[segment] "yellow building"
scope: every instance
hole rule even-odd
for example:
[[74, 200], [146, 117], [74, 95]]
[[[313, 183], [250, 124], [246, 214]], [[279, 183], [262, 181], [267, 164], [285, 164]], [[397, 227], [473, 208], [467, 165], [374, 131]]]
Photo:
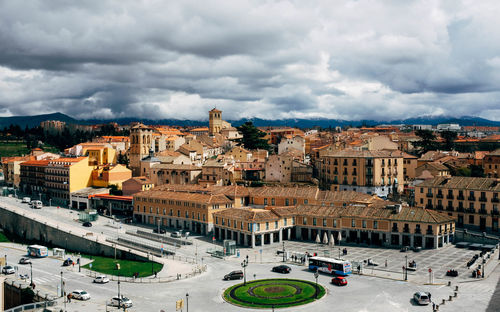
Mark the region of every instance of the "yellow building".
[[110, 164], [99, 166], [93, 170], [92, 175], [92, 186], [97, 187], [108, 187], [111, 185], [116, 185], [118, 189], [122, 189], [122, 183], [132, 177], [132, 171], [124, 166], [120, 164], [114, 165]]
[[45, 169], [45, 185], [47, 196], [55, 203], [67, 203], [70, 199], [70, 194], [73, 192], [92, 185], [92, 172], [94, 168], [92, 165], [89, 165], [88, 157], [76, 157], [74, 158], [61, 158], [49, 161]]

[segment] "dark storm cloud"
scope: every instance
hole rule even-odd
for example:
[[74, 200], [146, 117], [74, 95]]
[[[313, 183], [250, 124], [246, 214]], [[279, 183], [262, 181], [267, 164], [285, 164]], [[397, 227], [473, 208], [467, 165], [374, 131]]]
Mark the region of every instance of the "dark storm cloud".
[[472, 115], [500, 119], [500, 34], [497, 30], [500, 7], [497, 1], [489, 0], [473, 3], [466, 1], [317, 1], [310, 3], [291, 1], [272, 2], [264, 1], [200, 1], [121, 1], [101, 0], [78, 2], [55, 0], [22, 1], [6, 0], [0, 2], [0, 116], [23, 115], [61, 111], [77, 118], [124, 117], [203, 119], [214, 105], [223, 110], [225, 118], [254, 117], [268, 118], [321, 117], [356, 119], [370, 118], [391, 119], [427, 114]]

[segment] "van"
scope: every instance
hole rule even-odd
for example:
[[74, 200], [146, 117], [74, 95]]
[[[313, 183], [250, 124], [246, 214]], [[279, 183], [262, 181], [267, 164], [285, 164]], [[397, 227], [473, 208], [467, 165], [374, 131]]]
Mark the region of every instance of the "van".
[[231, 280], [238, 279], [242, 279], [244, 276], [243, 272], [240, 270], [236, 270], [238, 271], [233, 271], [229, 273], [224, 276], [224, 280]]
[[35, 209], [41, 209], [43, 206], [42, 202], [38, 200], [33, 201], [31, 203], [31, 207]]

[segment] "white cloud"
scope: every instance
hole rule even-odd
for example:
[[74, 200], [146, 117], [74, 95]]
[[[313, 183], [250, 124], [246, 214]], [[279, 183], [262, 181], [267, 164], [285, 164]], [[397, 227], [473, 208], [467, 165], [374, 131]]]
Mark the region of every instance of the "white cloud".
[[196, 1], [169, 2], [152, 0], [141, 2], [126, 0], [120, 2], [100, 0], [82, 2], [5, 0], [0, 3], [0, 115], [23, 115], [60, 111], [77, 118], [120, 117], [206, 119], [207, 111], [216, 105], [224, 111], [224, 118], [235, 119], [242, 117], [287, 118], [395, 119], [428, 114], [473, 115], [500, 120], [498, 105], [500, 98], [500, 40], [499, 25], [500, 5], [496, 0], [474, 1], [385, 1], [359, 0], [299, 2], [293, 1], [205, 1], [202, 6]]

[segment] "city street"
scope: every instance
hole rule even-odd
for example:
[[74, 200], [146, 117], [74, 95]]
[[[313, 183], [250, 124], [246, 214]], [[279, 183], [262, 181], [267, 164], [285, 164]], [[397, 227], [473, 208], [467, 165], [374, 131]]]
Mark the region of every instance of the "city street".
[[[300, 307], [280, 309], [282, 311], [331, 311], [332, 307], [346, 311], [430, 311], [430, 307], [415, 306], [411, 298], [415, 291], [430, 291], [434, 301], [441, 305], [441, 300], [453, 295], [455, 286], [459, 285], [458, 297], [440, 307], [440, 311], [470, 311], [471, 306], [476, 311], [486, 311], [500, 274], [497, 257], [491, 261], [488, 267], [490, 277], [484, 280], [471, 280], [464, 264], [476, 252], [450, 247], [437, 250], [424, 250], [418, 253], [387, 249], [340, 246], [348, 249], [348, 254], [343, 257], [352, 261], [361, 261], [369, 258], [379, 266], [374, 268], [364, 266], [362, 275], [355, 274], [347, 278], [349, 283], [346, 287], [340, 287], [330, 284], [331, 276], [320, 274], [318, 282], [327, 288], [327, 295], [319, 301]], [[135, 306], [128, 311], [175, 311], [175, 300], [184, 299], [189, 294], [189, 311], [252, 311], [229, 304], [222, 299], [224, 289], [241, 281], [223, 281], [222, 277], [230, 271], [242, 269], [240, 264], [245, 256], [249, 256], [249, 265], [246, 270], [248, 280], [284, 276], [270, 271], [272, 267], [282, 261], [282, 256], [275, 253], [284, 247], [278, 244], [253, 249], [246, 248], [238, 250], [241, 257], [230, 257], [222, 259], [212, 257], [205, 251], [215, 246], [208, 238], [190, 237], [193, 245], [176, 248], [177, 255], [192, 257], [207, 266], [207, 272], [194, 277], [166, 283], [159, 283], [152, 279], [144, 279], [143, 283], [120, 282], [120, 294], [130, 298]], [[61, 271], [66, 291], [81, 289], [88, 291], [93, 298], [83, 303], [75, 300], [66, 304], [67, 311], [106, 311], [105, 301], [118, 294], [118, 285], [115, 281], [102, 285], [92, 283], [92, 279], [85, 274], [85, 270], [79, 273], [77, 267], [63, 267], [60, 259], [50, 258], [33, 259], [33, 279], [36, 285], [36, 289], [56, 295], [61, 283]], [[45, 207], [40, 210], [33, 210], [13, 199], [2, 198], [2, 201], [43, 216], [51, 218], [71, 229], [82, 228], [75, 212], [53, 207]], [[125, 235], [124, 230], [138, 229], [135, 225], [124, 224], [115, 228], [110, 219], [100, 217], [93, 227], [84, 229], [110, 237]], [[26, 254], [26, 246], [17, 244], [5, 243], [0, 245], [0, 252], [7, 255], [9, 263], [17, 266], [20, 274], [30, 274], [30, 266], [17, 264], [20, 257]], [[294, 242], [285, 242], [285, 250], [292, 252], [315, 252], [323, 256], [327, 251], [334, 257], [338, 256], [338, 246], [333, 248], [312, 243]], [[314, 275], [305, 266], [288, 263], [293, 272], [285, 277], [314, 280]], [[417, 262], [417, 271], [408, 273], [408, 281], [403, 281], [402, 267], [407, 259]], [[458, 269], [460, 274], [452, 283], [452, 287], [447, 286], [447, 280], [443, 279], [445, 271], [450, 268]], [[428, 285], [428, 267], [432, 267], [435, 273], [434, 285]], [[175, 270], [182, 270], [181, 262]], [[64, 306], [61, 298], [58, 306]], [[172, 261], [172, 266], [176, 266], [177, 261]], [[385, 259], [389, 261], [386, 269]]]

